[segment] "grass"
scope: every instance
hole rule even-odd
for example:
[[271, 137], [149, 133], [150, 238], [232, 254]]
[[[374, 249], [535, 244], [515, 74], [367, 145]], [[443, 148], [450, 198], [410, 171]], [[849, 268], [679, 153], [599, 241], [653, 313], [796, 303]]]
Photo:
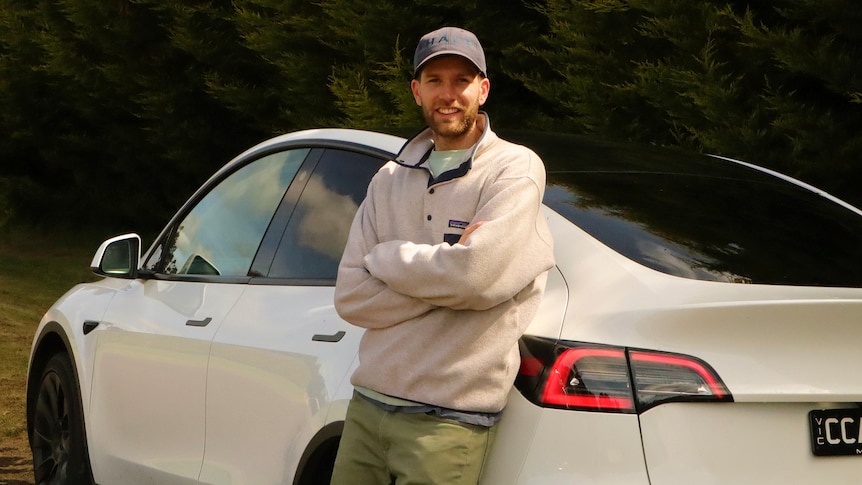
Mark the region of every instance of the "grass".
[[0, 228], [0, 485], [7, 485], [32, 483], [31, 458], [27, 441], [25, 407], [26, 378], [31, 342], [39, 320], [52, 303], [75, 284], [85, 281], [92, 281], [94, 277], [89, 271], [90, 260], [103, 237], [66, 232], [60, 235], [31, 229], [18, 229]]

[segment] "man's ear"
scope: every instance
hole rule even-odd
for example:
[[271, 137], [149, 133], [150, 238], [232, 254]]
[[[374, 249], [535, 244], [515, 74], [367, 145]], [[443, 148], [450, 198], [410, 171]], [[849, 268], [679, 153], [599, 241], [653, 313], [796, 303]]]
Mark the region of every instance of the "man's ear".
[[414, 98], [415, 101], [418, 106], [422, 106], [420, 94], [419, 96], [419, 81], [415, 79], [411, 81], [411, 88]]
[[490, 88], [490, 82], [487, 77], [483, 77], [480, 84], [480, 93], [479, 102], [480, 106], [484, 104], [489, 96]]

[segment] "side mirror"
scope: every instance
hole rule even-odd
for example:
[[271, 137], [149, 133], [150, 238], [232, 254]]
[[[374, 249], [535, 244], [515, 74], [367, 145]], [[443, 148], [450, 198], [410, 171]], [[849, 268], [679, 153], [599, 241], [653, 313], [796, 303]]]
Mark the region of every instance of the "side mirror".
[[141, 237], [136, 234], [125, 234], [107, 240], [101, 244], [92, 261], [90, 267], [93, 272], [98, 275], [121, 278], [135, 279], [138, 275], [141, 253]]

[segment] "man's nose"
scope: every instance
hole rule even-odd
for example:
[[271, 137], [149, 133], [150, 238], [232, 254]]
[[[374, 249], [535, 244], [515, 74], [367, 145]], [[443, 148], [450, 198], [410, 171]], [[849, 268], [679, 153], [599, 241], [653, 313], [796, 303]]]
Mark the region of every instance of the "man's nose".
[[443, 88], [440, 93], [441, 97], [447, 100], [453, 100], [457, 98], [457, 93], [456, 84], [451, 82], [446, 82], [448, 83], [444, 83]]

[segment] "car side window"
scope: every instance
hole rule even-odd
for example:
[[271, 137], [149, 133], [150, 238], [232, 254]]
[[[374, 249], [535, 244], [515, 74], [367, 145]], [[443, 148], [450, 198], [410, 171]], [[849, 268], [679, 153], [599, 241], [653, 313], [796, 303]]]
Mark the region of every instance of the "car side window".
[[343, 150], [329, 149], [324, 154], [310, 177], [293, 213], [275, 255], [268, 276], [274, 278], [334, 280], [353, 218], [360, 204], [364, 200], [369, 182], [386, 160], [377, 157]]
[[151, 258], [158, 273], [173, 275], [199, 275], [246, 276], [265, 232], [276, 209], [310, 150], [305, 148], [274, 153], [254, 161], [236, 171], [223, 180], [205, 195], [172, 231], [169, 243], [155, 250]]

